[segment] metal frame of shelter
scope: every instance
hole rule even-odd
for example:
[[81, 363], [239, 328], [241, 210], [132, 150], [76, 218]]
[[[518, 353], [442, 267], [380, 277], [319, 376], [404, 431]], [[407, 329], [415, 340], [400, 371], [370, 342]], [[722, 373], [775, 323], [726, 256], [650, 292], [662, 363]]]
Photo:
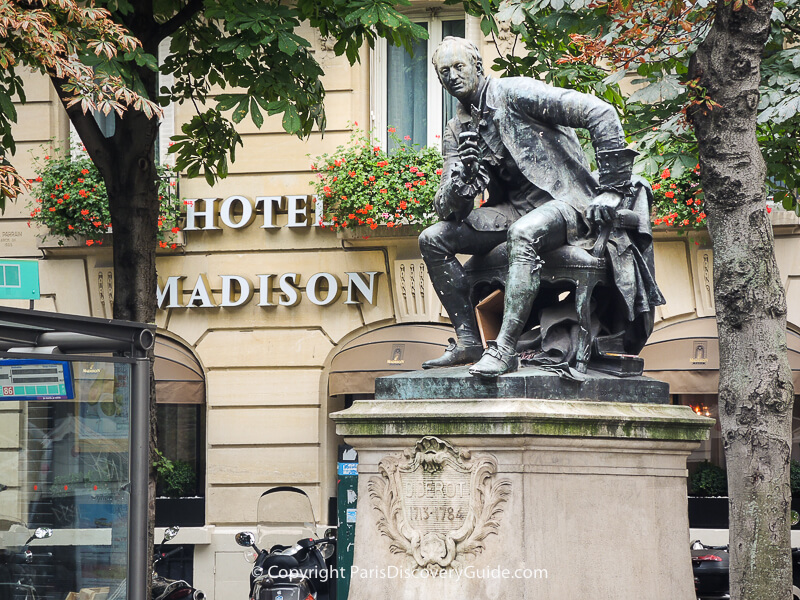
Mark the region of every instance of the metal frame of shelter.
[[0, 358], [23, 358], [27, 355], [38, 359], [50, 354], [61, 360], [73, 361], [87, 358], [80, 353], [112, 353], [132, 364], [130, 455], [130, 493], [127, 582], [127, 598], [131, 600], [146, 600], [150, 597], [149, 570], [147, 550], [149, 446], [150, 363], [148, 353], [155, 343], [155, 325], [116, 320], [102, 319], [73, 315], [63, 315], [40, 311], [0, 307]]

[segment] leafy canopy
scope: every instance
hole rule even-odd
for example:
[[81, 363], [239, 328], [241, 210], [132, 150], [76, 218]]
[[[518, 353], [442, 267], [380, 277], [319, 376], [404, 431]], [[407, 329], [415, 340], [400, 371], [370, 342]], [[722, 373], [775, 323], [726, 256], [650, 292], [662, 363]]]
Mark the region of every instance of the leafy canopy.
[[[686, 170], [691, 171], [697, 163], [696, 139], [685, 114], [690, 106], [713, 111], [714, 104], [697, 82], [688, 78], [689, 60], [713, 23], [715, 3], [708, 0], [477, 0], [466, 0], [467, 11], [481, 17], [484, 33], [499, 36], [498, 22], [512, 32], [516, 53], [502, 55], [492, 67], [506, 75], [525, 75], [543, 79], [553, 84], [599, 95], [619, 108], [627, 134], [643, 154], [637, 167], [653, 178], [668, 167], [677, 178]], [[772, 14], [771, 33], [763, 59], [757, 136], [768, 167], [768, 186], [776, 201], [800, 213], [797, 191], [800, 186], [800, 51], [800, 0], [777, 0]], [[628, 75], [638, 89], [626, 98], [620, 93], [619, 84]], [[735, 9], [749, 10], [747, 1], [733, 0]]]
[[99, 110], [107, 114], [112, 110], [120, 113], [128, 106], [155, 114], [158, 110], [155, 104], [135, 94], [126, 84], [123, 78], [94, 73], [86, 58], [91, 55], [111, 60], [118, 56], [119, 51], [136, 52], [141, 44], [122, 27], [111, 19], [108, 11], [94, 6], [85, 6], [73, 0], [32, 0], [24, 3], [13, 0], [0, 0], [0, 211], [4, 208], [6, 198], [14, 198], [27, 185], [8, 161], [7, 153], [14, 154], [16, 147], [10, 126], [18, 119], [13, 100], [25, 101], [25, 95], [19, 71], [20, 67], [26, 67], [52, 77], [58, 83], [65, 102], [69, 106], [78, 105], [84, 111]]
[[[358, 60], [360, 48], [365, 42], [371, 46], [379, 36], [410, 49], [411, 41], [427, 35], [424, 29], [396, 11], [396, 5], [409, 5], [409, 0], [302, 0], [289, 4], [274, 1], [246, 0], [216, 0], [196, 1], [155, 0], [150, 13], [124, 0], [98, 0], [123, 24], [143, 41], [143, 48], [112, 57], [100, 56], [94, 62], [94, 69], [109, 75], [120, 75], [140, 94], [150, 93], [146, 83], [155, 71], [172, 78], [172, 85], [163, 85], [147, 97], [162, 104], [191, 102], [196, 113], [182, 128], [169, 151], [175, 155], [176, 168], [190, 176], [204, 175], [209, 183], [226, 176], [237, 146], [243, 144], [235, 126], [249, 116], [257, 128], [262, 126], [266, 116], [281, 115], [283, 130], [301, 137], [307, 137], [315, 127], [325, 130], [323, 103], [325, 92], [320, 79], [324, 73], [313, 50], [312, 35], [334, 40], [333, 51], [354, 63]], [[158, 43], [171, 36], [169, 51], [159, 68], [155, 55]]]

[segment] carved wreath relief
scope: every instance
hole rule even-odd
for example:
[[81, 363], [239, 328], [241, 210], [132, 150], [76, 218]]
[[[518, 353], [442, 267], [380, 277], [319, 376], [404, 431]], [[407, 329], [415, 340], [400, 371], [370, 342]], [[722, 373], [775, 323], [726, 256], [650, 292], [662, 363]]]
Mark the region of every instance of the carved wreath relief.
[[368, 490], [373, 507], [380, 513], [378, 529], [390, 539], [390, 552], [405, 554], [419, 566], [435, 574], [452, 566], [457, 566], [463, 557], [476, 555], [484, 549], [484, 540], [489, 534], [497, 532], [504, 504], [511, 491], [511, 480], [493, 481], [497, 468], [496, 458], [489, 456], [473, 457], [467, 449], [458, 450], [447, 442], [431, 435], [419, 440], [413, 448], [404, 450], [403, 457], [385, 457], [378, 465], [380, 476], [372, 477], [368, 483]]

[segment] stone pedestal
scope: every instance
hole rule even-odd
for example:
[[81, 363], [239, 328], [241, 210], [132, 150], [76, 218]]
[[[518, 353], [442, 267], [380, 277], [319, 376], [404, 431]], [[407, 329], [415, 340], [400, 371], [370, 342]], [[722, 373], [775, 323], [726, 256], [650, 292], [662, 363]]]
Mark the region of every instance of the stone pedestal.
[[503, 598], [550, 600], [693, 600], [686, 494], [686, 456], [706, 437], [713, 420], [696, 415], [687, 407], [669, 405], [667, 385], [644, 378], [618, 379], [593, 373], [586, 383], [563, 382], [552, 374], [530, 368], [502, 378], [496, 383], [479, 383], [460, 368], [379, 379], [376, 400], [355, 402], [351, 408], [333, 415], [337, 430], [359, 453], [358, 509], [350, 600], [486, 599]]

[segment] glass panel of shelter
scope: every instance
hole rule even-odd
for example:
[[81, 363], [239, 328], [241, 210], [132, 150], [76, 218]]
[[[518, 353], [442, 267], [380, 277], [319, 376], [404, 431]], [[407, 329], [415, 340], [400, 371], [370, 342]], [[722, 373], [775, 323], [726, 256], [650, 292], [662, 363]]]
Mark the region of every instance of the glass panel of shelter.
[[[24, 400], [0, 403], [0, 459], [3, 463], [0, 501], [0, 598], [14, 598], [27, 592], [48, 600], [73, 600], [83, 589], [85, 598], [95, 595], [125, 597], [128, 538], [128, 507], [131, 365], [123, 362], [71, 362], [74, 387], [74, 400]], [[37, 527], [53, 528], [53, 537], [30, 542], [31, 561], [19, 560], [24, 555], [26, 541]]]

